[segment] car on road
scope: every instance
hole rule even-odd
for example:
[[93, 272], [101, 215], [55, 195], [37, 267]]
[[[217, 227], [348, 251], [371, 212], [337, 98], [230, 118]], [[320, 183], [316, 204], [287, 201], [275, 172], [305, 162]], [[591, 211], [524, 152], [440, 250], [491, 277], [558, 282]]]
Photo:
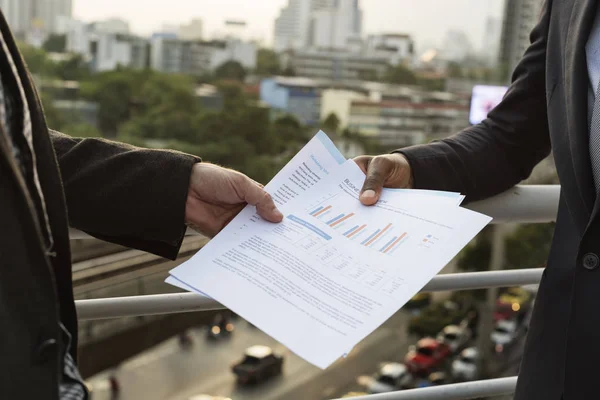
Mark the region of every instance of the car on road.
[[408, 334], [420, 337], [433, 336], [437, 335], [445, 326], [450, 325], [459, 324], [466, 321], [474, 334], [478, 319], [478, 314], [476, 306], [468, 299], [460, 299], [460, 301], [447, 300], [442, 302], [436, 302], [425, 308], [417, 315], [412, 317], [409, 321], [407, 328]]
[[440, 342], [433, 338], [429, 337], [418, 340], [416, 346], [411, 346], [405, 357], [405, 364], [410, 372], [413, 374], [421, 375], [429, 373], [434, 369], [439, 367], [447, 360], [451, 353], [450, 347], [446, 344]]
[[478, 349], [474, 347], [470, 347], [463, 350], [451, 364], [451, 374], [454, 380], [461, 381], [470, 381], [478, 379], [480, 371], [480, 359], [481, 355]]
[[213, 396], [205, 394], [201, 394], [199, 395], [195, 395], [189, 398], [188, 400], [232, 400], [231, 398], [227, 397], [217, 396]]
[[246, 349], [243, 359], [234, 365], [232, 368], [233, 373], [237, 376], [237, 382], [240, 384], [248, 384], [259, 383], [282, 373], [283, 357], [274, 353], [274, 352], [269, 346], [255, 345]]
[[501, 353], [507, 349], [517, 338], [520, 333], [519, 325], [517, 321], [513, 319], [509, 320], [500, 320], [496, 322], [496, 325], [490, 336], [494, 349], [497, 353]]
[[217, 314], [214, 319], [207, 332], [207, 339], [215, 339], [228, 338], [232, 334], [234, 330], [234, 326], [230, 318], [225, 316], [222, 314]]
[[374, 375], [367, 386], [367, 391], [372, 394], [389, 392], [408, 388], [412, 381], [412, 377], [407, 367], [403, 364], [395, 362], [389, 362], [391, 363], [386, 363], [380, 368], [379, 372]]
[[443, 385], [449, 383], [449, 377], [445, 372], [441, 371], [430, 373], [426, 380], [421, 380], [415, 384], [416, 388], [421, 388], [435, 386]]
[[472, 337], [472, 333], [466, 323], [459, 325], [449, 325], [444, 328], [437, 336], [437, 340], [448, 345], [453, 353], [457, 352], [466, 346]]
[[494, 312], [494, 320], [496, 321], [508, 319], [522, 319], [529, 310], [530, 309], [533, 297], [533, 293], [529, 290], [519, 287], [512, 287], [505, 290], [498, 298], [496, 304], [496, 308]]

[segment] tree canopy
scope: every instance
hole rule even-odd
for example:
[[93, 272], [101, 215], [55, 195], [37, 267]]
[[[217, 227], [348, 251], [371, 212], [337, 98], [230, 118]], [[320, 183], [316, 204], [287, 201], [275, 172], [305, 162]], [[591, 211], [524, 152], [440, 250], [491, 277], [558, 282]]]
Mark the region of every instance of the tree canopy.
[[264, 48], [262, 48], [257, 51], [257, 61], [256, 74], [260, 76], [266, 76], [279, 75], [281, 72], [281, 68], [279, 56], [277, 53], [272, 50]]
[[417, 83], [417, 77], [415, 73], [410, 69], [402, 64], [399, 64], [395, 66], [389, 66], [384, 78], [386, 82], [397, 84], [406, 84], [408, 85]]
[[247, 72], [243, 66], [237, 61], [230, 60], [225, 62], [217, 67], [214, 72], [215, 79], [226, 80], [235, 80], [243, 82], [246, 76]]

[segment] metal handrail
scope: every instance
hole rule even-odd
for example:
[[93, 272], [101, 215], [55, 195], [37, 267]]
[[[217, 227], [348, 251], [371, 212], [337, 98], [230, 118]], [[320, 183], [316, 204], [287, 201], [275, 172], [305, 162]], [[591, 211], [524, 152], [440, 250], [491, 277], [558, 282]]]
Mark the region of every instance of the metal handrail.
[[507, 395], [514, 393], [517, 380], [517, 376], [512, 377], [500, 378], [444, 385], [433, 387], [407, 390], [378, 394], [354, 397], [353, 400], [457, 400], [472, 399], [481, 397]]
[[[556, 216], [560, 191], [560, 185], [518, 185], [503, 193], [485, 200], [471, 203], [465, 207], [485, 214], [494, 218], [492, 223], [505, 223], [509, 222], [532, 223], [541, 223], [554, 221]], [[70, 229], [70, 239], [90, 239], [93, 237], [84, 232], [74, 229]], [[186, 235], [196, 235], [198, 233], [188, 228]]]
[[[121, 297], [79, 300], [76, 303], [79, 319], [84, 320], [115, 318], [133, 316], [165, 314], [223, 309], [222, 305], [210, 298], [193, 293], [177, 293], [173, 294], [163, 294]], [[524, 285], [539, 283], [543, 272], [543, 268], [530, 269], [446, 274], [437, 276], [424, 286], [421, 292], [428, 292], [476, 289], [495, 287]]]
[[[166, 294], [82, 300], [75, 301], [80, 320], [104, 319], [131, 316], [151, 315], [222, 309], [222, 305], [212, 299], [192, 293]], [[484, 201], [471, 203], [466, 207], [493, 217], [493, 223], [519, 222], [535, 223], [550, 222], [555, 220], [560, 192], [560, 185], [541, 185], [539, 186], [517, 186], [504, 193]], [[356, 397], [356, 400], [458, 400], [489, 396], [496, 396], [514, 393], [517, 377], [509, 377], [446, 385], [441, 386]], [[426, 292], [473, 289], [504, 286], [522, 285], [539, 283], [543, 272], [542, 268], [533, 269], [502, 271], [493, 271], [439, 275], [433, 278], [421, 291]], [[73, 229], [69, 232], [71, 239], [87, 239], [92, 237], [87, 234]], [[186, 234], [197, 234], [189, 230]]]

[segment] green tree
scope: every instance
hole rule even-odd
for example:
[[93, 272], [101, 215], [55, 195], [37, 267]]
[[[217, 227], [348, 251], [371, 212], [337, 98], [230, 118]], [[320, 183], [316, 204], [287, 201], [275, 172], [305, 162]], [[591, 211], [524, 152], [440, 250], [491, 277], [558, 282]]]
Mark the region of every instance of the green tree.
[[321, 125], [323, 129], [327, 132], [336, 133], [338, 130], [340, 126], [340, 120], [335, 113], [331, 112], [333, 113], [328, 114], [326, 118], [322, 121]]
[[281, 67], [279, 57], [277, 53], [272, 50], [264, 48], [260, 48], [257, 53], [257, 61], [256, 74], [260, 76], [267, 76], [278, 75], [281, 71]]
[[360, 80], [373, 81], [378, 81], [379, 77], [377, 71], [373, 69], [360, 69], [362, 70], [358, 70], [358, 77]]
[[74, 137], [102, 137], [101, 132], [94, 126], [87, 123], [74, 123], [66, 125], [62, 128], [62, 133], [68, 134]]
[[53, 63], [49, 60], [47, 54], [43, 49], [39, 49], [21, 42], [19, 42], [18, 46], [24, 60], [27, 65], [29, 70], [32, 74], [44, 76], [52, 75], [54, 72], [54, 67]]
[[54, 66], [54, 75], [60, 79], [65, 80], [82, 80], [86, 79], [90, 77], [91, 73], [88, 63], [84, 59], [82, 55], [78, 54], [74, 54], [66, 60], [62, 61], [58, 63]]
[[99, 107], [98, 114], [98, 124], [99, 128], [104, 135], [108, 137], [115, 137], [117, 133], [119, 126], [130, 119], [135, 112], [140, 111], [143, 105], [141, 97], [141, 89], [144, 83], [151, 79], [156, 74], [150, 71], [116, 70], [95, 75], [92, 80], [82, 83], [81, 88], [81, 94], [86, 99], [97, 102]]
[[296, 72], [294, 68], [291, 66], [287, 66], [281, 71], [281, 75], [284, 76], [296, 76]]
[[45, 51], [50, 52], [54, 52], [61, 53], [65, 52], [66, 48], [66, 35], [50, 34], [43, 44], [42, 47]]
[[505, 269], [533, 268], [542, 266], [545, 264], [548, 257], [554, 231], [554, 223], [548, 224], [527, 224], [519, 226], [511, 235], [506, 238], [506, 250]]
[[234, 82], [220, 81], [216, 85], [220, 92], [223, 96], [223, 109], [228, 112], [234, 112], [243, 109], [248, 106], [248, 99], [244, 93], [242, 85], [238, 83]]
[[170, 139], [194, 143], [197, 139], [197, 116], [200, 111], [200, 106], [193, 92], [193, 82], [190, 77], [165, 74], [153, 74], [139, 87], [139, 103], [135, 106], [136, 110], [132, 113], [132, 117], [119, 128], [119, 133], [128, 136], [158, 139]]
[[407, 67], [401, 64], [394, 66], [389, 66], [386, 72], [385, 77], [385, 81], [390, 83], [399, 84], [417, 84], [417, 77], [413, 71]]
[[217, 67], [214, 72], [215, 78], [223, 80], [235, 80], [243, 82], [246, 76], [246, 71], [240, 63], [236, 61], [231, 60], [225, 62]]
[[41, 100], [47, 124], [50, 129], [61, 131], [66, 122], [65, 116], [54, 106], [54, 99], [50, 94], [46, 93], [41, 93]]
[[277, 138], [284, 147], [288, 144], [295, 143], [304, 143], [308, 138], [306, 130], [294, 115], [288, 114], [278, 117], [273, 123], [273, 129]]

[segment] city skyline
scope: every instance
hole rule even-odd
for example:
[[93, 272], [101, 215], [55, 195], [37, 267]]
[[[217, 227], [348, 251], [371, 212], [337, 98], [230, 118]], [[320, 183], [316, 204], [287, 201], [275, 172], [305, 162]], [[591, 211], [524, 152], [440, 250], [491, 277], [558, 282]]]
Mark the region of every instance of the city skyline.
[[[140, 34], [147, 35], [160, 30], [162, 26], [186, 23], [193, 18], [199, 18], [203, 20], [205, 34], [209, 37], [217, 35], [224, 31], [224, 22], [227, 18], [247, 21], [246, 38], [257, 39], [270, 46], [273, 44], [273, 25], [281, 9], [287, 4], [287, 0], [271, 0], [260, 2], [251, 2], [243, 0], [222, 0], [216, 5], [213, 1], [201, 0], [171, 0], [167, 3], [163, 0], [106, 0], [100, 3], [94, 0], [73, 0], [74, 17], [87, 21], [99, 20], [113, 17], [125, 19], [130, 23], [133, 32]], [[417, 4], [410, 0], [369, 0], [360, 2], [364, 13], [364, 33], [407, 33], [413, 36], [419, 49], [441, 45], [448, 30], [464, 30], [477, 50], [481, 49], [488, 17], [501, 18], [504, 0], [492, 0], [485, 2], [478, 0], [422, 0]], [[437, 10], [434, 15], [430, 10]]]

